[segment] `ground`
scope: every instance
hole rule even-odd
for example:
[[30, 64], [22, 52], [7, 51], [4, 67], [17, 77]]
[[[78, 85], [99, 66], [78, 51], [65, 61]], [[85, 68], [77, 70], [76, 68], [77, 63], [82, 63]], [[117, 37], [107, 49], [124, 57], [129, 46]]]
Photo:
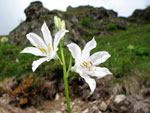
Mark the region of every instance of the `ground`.
[[[129, 95], [119, 94], [115, 95], [111, 94], [111, 93], [107, 87], [106, 84], [110, 79], [109, 75], [108, 77], [99, 80], [99, 79], [96, 80], [97, 84], [97, 87], [95, 91], [91, 96], [90, 92], [90, 88], [89, 90], [87, 83], [81, 83], [77, 86], [77, 81], [73, 81], [74, 84], [76, 84], [75, 87], [72, 83], [69, 88], [70, 90], [70, 101], [72, 112], [73, 113], [149, 113], [150, 111], [150, 98], [145, 96], [146, 97], [142, 96], [145, 94], [149, 95], [149, 90], [144, 90], [148, 92], [143, 91], [142, 95]], [[15, 100], [20, 98], [15, 98], [7, 93], [3, 93], [0, 98], [0, 113], [67, 113], [67, 109], [65, 96], [63, 92], [58, 92], [60, 93], [56, 93], [54, 98], [46, 97], [50, 99], [47, 99], [43, 97], [46, 95], [42, 95], [35, 100], [36, 99], [32, 97], [27, 99], [31, 102], [35, 104], [31, 105], [28, 103], [29, 104], [24, 104], [24, 106], [20, 105], [18, 105], [18, 101]], [[53, 88], [55, 84], [51, 84], [52, 85], [46, 88], [49, 90], [53, 90], [49, 88]], [[3, 84], [5, 84], [4, 81]], [[37, 94], [34, 95], [37, 96]]]

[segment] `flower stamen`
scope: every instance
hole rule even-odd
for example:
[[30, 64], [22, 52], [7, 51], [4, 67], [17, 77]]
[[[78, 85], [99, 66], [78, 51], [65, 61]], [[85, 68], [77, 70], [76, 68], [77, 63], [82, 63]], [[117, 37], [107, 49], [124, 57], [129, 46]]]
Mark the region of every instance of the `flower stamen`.
[[[89, 71], [91, 71], [91, 66], [93, 66], [93, 64], [91, 60], [89, 63], [85, 61], [83, 61], [82, 64], [80, 64], [81, 67], [87, 69]], [[95, 71], [96, 71], [95, 67], [94, 70]]]
[[90, 65], [89, 67], [89, 72], [90, 70]]
[[79, 65], [83, 68], [85, 67], [83, 65]]
[[90, 63], [92, 67], [93, 65], [92, 61], [91, 60]]
[[84, 61], [83, 62], [82, 64], [87, 68], [88, 67], [88, 63]]
[[44, 54], [45, 52], [47, 54], [46, 50], [43, 48], [42, 49], [39, 45], [37, 46], [40, 51]]
[[50, 43], [48, 43], [48, 52], [50, 53], [51, 52]]

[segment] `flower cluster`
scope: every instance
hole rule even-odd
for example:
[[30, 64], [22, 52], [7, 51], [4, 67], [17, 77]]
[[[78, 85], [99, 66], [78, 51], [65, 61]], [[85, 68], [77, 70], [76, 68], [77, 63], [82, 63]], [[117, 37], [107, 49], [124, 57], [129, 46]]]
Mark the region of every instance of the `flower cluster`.
[[[77, 72], [88, 84], [91, 90], [91, 93], [93, 93], [96, 87], [96, 83], [94, 79], [90, 77], [94, 77], [101, 78], [107, 75], [108, 75], [112, 73], [106, 68], [102, 67], [96, 67], [100, 64], [105, 62], [110, 56], [110, 55], [107, 51], [103, 51], [97, 52], [92, 55], [90, 55], [90, 51], [94, 48], [95, 48], [97, 44], [94, 38], [92, 40], [87, 43], [82, 51], [81, 50], [79, 46], [77, 44], [73, 43], [68, 44], [67, 46], [72, 55], [72, 56], [75, 60], [75, 64], [74, 65], [71, 69], [71, 71]], [[24, 49], [21, 53], [30, 53], [37, 56], [43, 56], [43, 58], [41, 58], [35, 61], [33, 61], [32, 66], [32, 70], [33, 72], [37, 69], [40, 64], [46, 61], [50, 61], [52, 59], [56, 59], [60, 57], [57, 55], [58, 45], [60, 41], [65, 34], [69, 30], [65, 30], [65, 22], [60, 20], [60, 19], [56, 17], [54, 18], [55, 22], [55, 25], [57, 29], [58, 32], [56, 34], [53, 41], [51, 34], [45, 22], [44, 23], [42, 26], [41, 30], [43, 35], [43, 38], [34, 33], [30, 33], [26, 35], [27, 38], [34, 47], [28, 47]]]

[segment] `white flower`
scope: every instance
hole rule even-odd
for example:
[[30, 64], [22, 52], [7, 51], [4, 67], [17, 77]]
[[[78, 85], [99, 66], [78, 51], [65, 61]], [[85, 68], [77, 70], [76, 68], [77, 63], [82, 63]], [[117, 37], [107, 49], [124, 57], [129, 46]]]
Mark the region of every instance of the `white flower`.
[[89, 77], [94, 77], [101, 78], [109, 74], [111, 74], [111, 73], [107, 68], [101, 67], [95, 67], [98, 65], [106, 61], [110, 56], [110, 54], [108, 52], [104, 51], [97, 52], [90, 56], [90, 51], [94, 48], [95, 48], [97, 44], [96, 43], [95, 39], [93, 38], [92, 40], [87, 43], [82, 51], [81, 51], [80, 47], [77, 44], [73, 43], [67, 45], [67, 46], [72, 55], [75, 60], [75, 65], [70, 69], [73, 71], [79, 73], [81, 77], [85, 79], [85, 80], [88, 84], [91, 90], [91, 93], [93, 93], [96, 87], [96, 83], [94, 79], [93, 79]]
[[58, 58], [57, 55], [56, 51], [59, 49], [57, 47], [61, 39], [65, 34], [65, 33], [69, 31], [67, 30], [60, 30], [60, 31], [56, 33], [54, 40], [54, 43], [53, 43], [51, 34], [45, 22], [44, 23], [41, 28], [41, 29], [43, 36], [44, 40], [36, 34], [34, 33], [30, 33], [26, 35], [27, 38], [33, 46], [36, 46], [34, 47], [28, 47], [24, 49], [24, 50], [20, 52], [23, 53], [30, 53], [37, 56], [42, 56], [44, 57], [37, 60], [32, 63], [32, 71], [34, 72], [40, 64], [44, 62], [45, 61], [51, 61], [49, 60]]

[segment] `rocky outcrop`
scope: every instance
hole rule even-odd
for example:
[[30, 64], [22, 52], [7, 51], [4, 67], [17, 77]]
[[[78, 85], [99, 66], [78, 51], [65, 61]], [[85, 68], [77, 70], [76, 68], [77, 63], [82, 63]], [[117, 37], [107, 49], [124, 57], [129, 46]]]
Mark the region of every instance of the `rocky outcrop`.
[[139, 23], [150, 23], [150, 7], [147, 8], [143, 10], [135, 10], [133, 14], [128, 18], [120, 17], [118, 17], [117, 13], [112, 10], [108, 10], [102, 7], [98, 8], [96, 8], [89, 6], [81, 6], [74, 8], [70, 6], [68, 7], [66, 12], [64, 12], [56, 10], [50, 11], [43, 6], [42, 2], [36, 1], [38, 2], [32, 2], [29, 7], [25, 8], [26, 20], [23, 22], [15, 29], [9, 34], [9, 42], [10, 44], [27, 46], [28, 44], [29, 46], [29, 42], [26, 38], [26, 34], [30, 33], [28, 32], [33, 32], [41, 36], [42, 38], [41, 27], [44, 21], [46, 22], [53, 36], [56, 32], [53, 20], [54, 16], [57, 16], [65, 20], [66, 24], [66, 29], [70, 31], [66, 35], [66, 39], [65, 44], [72, 42], [78, 43], [81, 46], [85, 44], [85, 41], [81, 38], [83, 37], [87, 37], [100, 36], [98, 37], [104, 36], [108, 36], [110, 35], [108, 31], [109, 27], [114, 27], [115, 29], [126, 30], [126, 27], [132, 23], [132, 22]]
[[23, 22], [15, 29], [9, 34], [9, 42], [10, 44], [21, 45], [25, 46], [29, 45], [29, 41], [26, 38], [26, 34], [30, 33], [28, 32], [33, 32], [41, 36], [42, 38], [41, 27], [44, 21], [46, 22], [53, 36], [56, 32], [53, 20], [54, 16], [57, 16], [65, 20], [66, 24], [66, 29], [70, 31], [66, 35], [66, 40], [65, 44], [67, 43], [74, 42], [78, 43], [80, 45], [85, 45], [85, 41], [81, 38], [83, 37], [87, 37], [87, 36], [92, 38], [94, 36], [104, 36], [108, 35], [106, 27], [110, 24], [112, 23], [116, 25], [118, 29], [125, 29], [125, 24], [127, 23], [123, 20], [125, 19], [119, 18], [117, 17], [117, 13], [112, 10], [107, 10], [104, 8], [96, 8], [89, 6], [81, 6], [76, 8], [68, 7], [66, 12], [58, 11], [56, 10], [50, 11], [43, 6], [41, 2], [37, 1], [38, 2], [32, 2], [29, 7], [25, 8], [26, 20]]
[[25, 12], [27, 19], [26, 17], [26, 21], [31, 21], [31, 20], [39, 18], [44, 15], [48, 13], [50, 11], [48, 9], [44, 8], [43, 9], [43, 4], [42, 3], [38, 1], [39, 2], [32, 2], [29, 7], [26, 8], [24, 12]]
[[147, 8], [142, 10], [143, 9], [138, 9], [133, 12], [133, 14], [129, 17], [130, 21], [136, 22], [139, 23], [146, 23], [144, 24], [150, 23], [150, 7]]
[[[125, 30], [128, 23], [127, 24], [127, 19], [123, 18], [119, 18], [117, 13], [116, 12], [112, 10], [108, 10], [102, 7], [96, 8], [95, 8], [91, 6], [81, 6], [74, 8], [70, 6], [67, 9], [67, 14], [64, 16], [68, 15], [66, 16], [72, 19], [69, 20], [74, 23], [75, 22], [80, 25], [82, 26], [80, 27], [78, 26], [77, 28], [81, 35], [84, 36], [92, 37], [93, 36], [107, 36], [109, 35], [106, 30], [107, 26], [110, 24], [115, 24], [118, 29]], [[89, 32], [90, 29], [92, 31], [96, 31], [94, 32]], [[84, 22], [86, 22], [85, 26], [84, 23]], [[89, 30], [87, 30], [88, 28]]]
[[117, 13], [112, 10], [106, 10], [106, 9], [102, 7], [98, 8], [95, 8], [91, 6], [80, 6], [76, 8], [72, 8], [70, 5], [67, 9], [67, 12], [73, 12], [73, 14], [74, 14], [79, 18], [77, 19], [82, 19], [84, 17], [88, 17], [95, 20], [105, 18], [116, 18], [117, 17]]
[[[62, 18], [62, 15], [60, 11], [50, 11], [47, 9], [43, 7], [42, 3], [38, 1], [39, 2], [32, 2], [29, 7], [28, 6], [25, 10], [26, 17], [26, 21], [22, 22], [18, 27], [11, 32], [10, 31], [9, 38], [9, 43], [11, 44], [27, 46], [29, 43], [29, 42], [26, 38], [26, 34], [30, 33], [28, 32], [33, 32], [37, 34], [42, 37], [41, 28], [42, 25], [44, 21], [46, 22], [53, 36], [56, 32], [54, 25], [53, 18], [54, 20], [54, 16], [58, 16], [58, 17]], [[66, 35], [67, 38], [65, 39], [69, 42], [73, 42], [72, 41], [76, 42], [80, 42], [81, 45], [84, 45], [85, 42], [83, 40], [79, 41], [80, 36], [79, 32], [75, 30], [73, 24], [66, 20], [66, 26], [70, 33]]]

